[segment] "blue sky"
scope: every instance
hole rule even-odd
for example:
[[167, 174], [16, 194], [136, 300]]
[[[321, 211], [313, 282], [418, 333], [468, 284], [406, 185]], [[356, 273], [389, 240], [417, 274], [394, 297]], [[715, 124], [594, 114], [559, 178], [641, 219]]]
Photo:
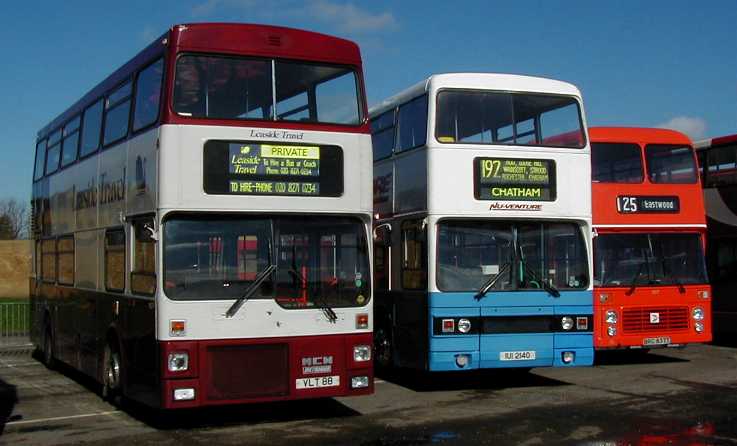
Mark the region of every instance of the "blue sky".
[[35, 135], [39, 129], [174, 23], [217, 21], [275, 24], [317, 31], [349, 38], [361, 45], [370, 105], [434, 73], [454, 71], [490, 71], [544, 76], [572, 82], [582, 89], [589, 125], [665, 126], [683, 130], [695, 139], [737, 133], [737, 4], [734, 0], [700, 1], [504, 1], [477, 0], [446, 2], [410, 1], [399, 2], [326, 0], [300, 1], [209, 0], [151, 1], [130, 0], [125, 2], [76, 1], [70, 2], [14, 2], [5, 4], [0, 19], [0, 43], [3, 59], [0, 69], [0, 149], [4, 155], [0, 176], [4, 183], [0, 198], [29, 199]]

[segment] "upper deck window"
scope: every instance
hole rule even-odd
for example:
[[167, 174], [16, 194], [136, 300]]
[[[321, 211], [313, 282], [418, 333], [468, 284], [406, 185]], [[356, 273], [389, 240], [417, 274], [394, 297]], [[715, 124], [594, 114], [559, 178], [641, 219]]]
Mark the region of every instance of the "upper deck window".
[[136, 83], [135, 108], [133, 122], [133, 131], [137, 131], [154, 123], [158, 119], [163, 71], [163, 59], [159, 59], [140, 72], [137, 78]]
[[105, 105], [105, 119], [103, 137], [103, 144], [107, 146], [124, 138], [128, 132], [131, 101], [132, 86], [130, 82], [127, 82], [109, 95], [106, 100]]
[[594, 182], [613, 183], [641, 183], [643, 180], [643, 173], [640, 147], [636, 144], [616, 143], [591, 143], [592, 157], [592, 179]]
[[[702, 167], [705, 171], [705, 187], [716, 187], [737, 184], [737, 145], [729, 145], [709, 148], [705, 153], [705, 159], [702, 163]], [[704, 151], [699, 152], [704, 154]]]
[[676, 145], [646, 145], [645, 150], [649, 178], [652, 183], [696, 183], [696, 166], [692, 148], [688, 146]]
[[575, 97], [526, 93], [513, 93], [484, 91], [446, 90], [438, 93], [437, 98], [436, 139], [442, 143], [486, 144], [582, 148], [585, 142], [580, 110]]
[[44, 140], [37, 143], [36, 148], [36, 155], [34, 173], [34, 181], [42, 178], [44, 174], [44, 168], [46, 149], [47, 142]]
[[375, 161], [381, 159], [391, 156], [394, 147], [395, 135], [395, 125], [394, 121], [395, 111], [396, 110], [392, 109], [374, 118], [371, 122], [373, 157]]
[[179, 58], [177, 63], [173, 104], [174, 110], [180, 115], [201, 118], [225, 119], [270, 120], [356, 125], [360, 123], [360, 107], [356, 75], [353, 69], [341, 66], [289, 62], [249, 57], [233, 57], [186, 55]]

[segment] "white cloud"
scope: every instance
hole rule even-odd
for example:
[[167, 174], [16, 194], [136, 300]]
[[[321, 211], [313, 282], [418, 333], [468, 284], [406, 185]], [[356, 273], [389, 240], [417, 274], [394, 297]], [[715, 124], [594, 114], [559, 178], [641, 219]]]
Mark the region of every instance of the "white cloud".
[[678, 116], [655, 126], [659, 128], [666, 128], [676, 130], [686, 134], [693, 139], [699, 139], [705, 136], [707, 125], [703, 119], [697, 117], [683, 116]]
[[146, 25], [139, 33], [139, 38], [146, 44], [150, 43], [156, 38], [160, 35], [160, 30], [155, 29], [152, 25]]
[[351, 3], [341, 3], [328, 0], [315, 0], [310, 2], [307, 8], [313, 18], [326, 22], [335, 24], [340, 31], [350, 33], [363, 33], [394, 29], [397, 27], [397, 22], [394, 16], [391, 12], [384, 12], [375, 14], [360, 8]]
[[267, 3], [263, 3], [253, 0], [207, 0], [194, 6], [191, 13], [193, 17], [201, 18], [210, 16], [229, 10], [237, 10], [251, 21], [255, 19], [272, 19], [276, 17], [283, 17], [313, 20], [327, 24], [340, 32], [351, 34], [364, 34], [395, 29], [399, 26], [392, 12], [374, 13], [352, 3], [332, 0], [310, 0], [303, 2], [292, 0], [273, 0]]

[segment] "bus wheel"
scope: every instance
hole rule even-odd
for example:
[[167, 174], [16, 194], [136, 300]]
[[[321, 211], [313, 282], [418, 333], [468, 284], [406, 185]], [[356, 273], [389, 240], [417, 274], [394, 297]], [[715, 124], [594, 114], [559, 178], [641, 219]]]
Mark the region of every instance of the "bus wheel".
[[105, 346], [104, 357], [103, 382], [102, 396], [105, 400], [117, 403], [121, 387], [121, 367], [120, 356], [116, 348], [109, 343]]
[[392, 345], [390, 337], [388, 334], [386, 329], [382, 328], [378, 328], [374, 333], [375, 357], [377, 366], [385, 369], [390, 368], [393, 364], [392, 349]]
[[55, 368], [56, 364], [55, 358], [53, 350], [53, 341], [51, 328], [49, 324], [46, 324], [44, 331], [42, 359], [43, 364], [49, 369], [52, 370]]

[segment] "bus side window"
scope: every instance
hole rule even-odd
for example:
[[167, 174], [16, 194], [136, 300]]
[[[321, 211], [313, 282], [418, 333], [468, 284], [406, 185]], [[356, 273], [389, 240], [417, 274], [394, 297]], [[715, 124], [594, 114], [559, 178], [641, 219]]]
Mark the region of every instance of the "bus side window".
[[56, 278], [56, 239], [46, 239], [41, 241], [41, 253], [42, 257], [41, 266], [41, 277], [44, 282], [51, 283], [55, 282]]
[[155, 241], [152, 237], [152, 231], [154, 227], [153, 220], [149, 218], [147, 219], [141, 219], [133, 222], [133, 230], [134, 240], [132, 257], [133, 261], [132, 270], [130, 274], [131, 281], [130, 285], [132, 293], [146, 295], [153, 295], [156, 287], [155, 252]]
[[399, 107], [398, 119], [397, 151], [403, 151], [424, 145], [426, 141], [427, 123], [427, 96], [423, 95]]
[[128, 133], [130, 111], [132, 87], [131, 82], [128, 81], [108, 95], [105, 101], [105, 112], [103, 138], [103, 145], [108, 146], [126, 137]]
[[394, 121], [395, 113], [394, 108], [375, 118], [371, 122], [373, 155], [374, 161], [389, 157], [393, 153], [395, 138], [395, 126]]
[[417, 220], [408, 220], [403, 222], [401, 227], [402, 235], [402, 256], [401, 260], [402, 270], [402, 288], [408, 290], [423, 290], [427, 288], [427, 265], [426, 232], [423, 226], [423, 219]]
[[79, 157], [82, 158], [97, 151], [99, 147], [102, 122], [103, 100], [101, 99], [85, 109], [82, 122], [82, 138]]
[[384, 225], [377, 227], [374, 231], [374, 284], [376, 289], [387, 291], [390, 285], [389, 279], [391, 272], [390, 268], [391, 242], [391, 233], [388, 225]]
[[74, 273], [75, 269], [75, 253], [74, 238], [73, 234], [68, 236], [59, 237], [57, 244], [58, 272], [58, 280], [59, 284], [73, 286], [75, 277]]
[[125, 285], [125, 233], [123, 229], [108, 230], [105, 235], [105, 286], [106, 290], [120, 292], [124, 291]]
[[136, 82], [135, 107], [133, 123], [133, 132], [137, 131], [154, 123], [158, 120], [163, 70], [163, 59], [159, 59], [150, 65], [139, 73]]

